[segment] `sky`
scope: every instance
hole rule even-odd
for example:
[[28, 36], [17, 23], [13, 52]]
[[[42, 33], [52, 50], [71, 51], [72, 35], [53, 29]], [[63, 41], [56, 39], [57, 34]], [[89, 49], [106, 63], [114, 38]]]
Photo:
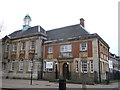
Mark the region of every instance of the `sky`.
[[2, 25], [2, 29], [0, 33], [0, 38], [2, 38], [7, 35], [8, 35], [13, 32], [19, 30], [23, 28], [23, 19], [26, 14], [28, 14], [30, 15], [32, 20], [31, 25], [32, 26], [40, 25], [42, 27], [46, 30], [49, 30], [66, 26], [72, 25], [79, 24], [80, 20], [79, 22], [80, 17], [85, 19], [85, 29], [92, 34], [92, 33], [96, 33], [104, 39], [104, 41], [108, 43], [110, 47], [110, 52], [114, 53], [114, 54], [118, 55], [118, 4], [119, 0], [0, 0], [0, 29]]

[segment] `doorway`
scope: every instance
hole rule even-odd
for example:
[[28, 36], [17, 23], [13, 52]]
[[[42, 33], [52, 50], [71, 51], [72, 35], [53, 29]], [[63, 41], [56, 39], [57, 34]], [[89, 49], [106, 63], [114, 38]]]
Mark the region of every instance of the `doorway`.
[[66, 63], [64, 63], [63, 66], [63, 78], [65, 79], [69, 79], [69, 65]]
[[58, 79], [58, 73], [57, 68], [57, 64], [55, 64], [55, 79]]

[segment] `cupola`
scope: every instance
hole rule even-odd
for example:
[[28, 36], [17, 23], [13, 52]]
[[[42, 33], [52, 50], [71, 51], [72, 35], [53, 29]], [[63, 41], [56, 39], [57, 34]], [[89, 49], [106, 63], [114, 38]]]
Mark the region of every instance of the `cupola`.
[[27, 14], [24, 18], [23, 20], [24, 20], [23, 30], [28, 30], [26, 29], [30, 28], [31, 17]]

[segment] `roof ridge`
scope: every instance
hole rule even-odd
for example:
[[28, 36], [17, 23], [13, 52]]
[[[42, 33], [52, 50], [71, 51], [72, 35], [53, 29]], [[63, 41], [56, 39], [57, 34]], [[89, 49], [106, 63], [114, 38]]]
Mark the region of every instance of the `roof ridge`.
[[71, 27], [79, 25], [80, 24], [76, 24], [72, 25], [64, 26], [62, 27], [49, 30], [45, 31], [47, 32], [57, 30], [64, 28]]

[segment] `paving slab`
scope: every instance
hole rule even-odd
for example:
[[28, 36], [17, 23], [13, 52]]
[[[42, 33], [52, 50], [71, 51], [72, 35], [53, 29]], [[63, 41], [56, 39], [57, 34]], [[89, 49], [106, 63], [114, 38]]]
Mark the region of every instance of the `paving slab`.
[[[30, 84], [30, 80], [26, 80], [16, 79], [2, 79], [2, 88], [59, 88], [59, 83], [55, 82], [51, 82], [42, 80], [38, 81], [40, 80], [33, 80], [33, 84], [31, 86]], [[120, 83], [119, 81], [119, 83], [117, 82], [113, 83], [112, 83], [108, 85], [102, 84], [88, 85], [86, 85], [86, 88], [118, 88], [118, 87]], [[78, 84], [66, 83], [66, 88], [82, 88], [82, 84]]]

